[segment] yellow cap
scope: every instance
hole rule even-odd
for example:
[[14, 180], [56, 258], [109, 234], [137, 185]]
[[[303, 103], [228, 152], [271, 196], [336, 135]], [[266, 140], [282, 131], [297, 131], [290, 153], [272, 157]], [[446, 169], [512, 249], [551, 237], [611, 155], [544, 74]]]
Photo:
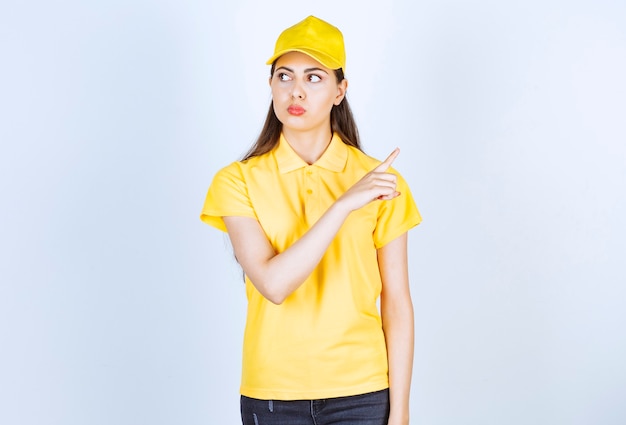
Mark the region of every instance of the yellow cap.
[[346, 57], [343, 36], [339, 29], [324, 21], [313, 16], [310, 16], [302, 21], [284, 30], [280, 35], [276, 43], [274, 54], [267, 62], [268, 65], [273, 63], [276, 59], [286, 53], [296, 51], [306, 54], [316, 60], [329, 69], [334, 69], [345, 68]]

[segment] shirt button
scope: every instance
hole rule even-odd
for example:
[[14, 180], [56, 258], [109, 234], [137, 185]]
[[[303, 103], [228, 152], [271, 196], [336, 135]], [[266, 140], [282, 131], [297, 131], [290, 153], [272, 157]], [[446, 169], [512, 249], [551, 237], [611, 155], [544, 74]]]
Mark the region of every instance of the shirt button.
[[307, 189], [306, 193], [308, 194], [312, 194], [314, 192], [310, 189]]
[[310, 176], [311, 175], [314, 173], [310, 170], [309, 170], [305, 173]]

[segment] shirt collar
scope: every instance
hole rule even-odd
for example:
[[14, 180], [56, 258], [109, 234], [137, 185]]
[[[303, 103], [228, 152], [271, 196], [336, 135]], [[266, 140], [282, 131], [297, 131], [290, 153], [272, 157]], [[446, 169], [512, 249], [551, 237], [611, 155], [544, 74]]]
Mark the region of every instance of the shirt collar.
[[[330, 143], [326, 150], [318, 160], [313, 165], [335, 172], [339, 172], [344, 169], [348, 156], [348, 147], [341, 139], [337, 133], [334, 133]], [[297, 154], [281, 134], [278, 146], [274, 153], [277, 163], [280, 174], [286, 173], [308, 166], [308, 164], [301, 158]]]

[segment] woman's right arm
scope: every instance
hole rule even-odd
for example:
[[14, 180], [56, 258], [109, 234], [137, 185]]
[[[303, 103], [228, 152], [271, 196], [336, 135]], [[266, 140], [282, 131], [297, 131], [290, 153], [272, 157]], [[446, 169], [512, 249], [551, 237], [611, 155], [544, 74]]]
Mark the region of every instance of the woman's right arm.
[[230, 216], [223, 217], [237, 260], [252, 283], [263, 296], [275, 304], [280, 304], [305, 281], [318, 264], [340, 228], [350, 213], [375, 200], [388, 201], [399, 195], [396, 189], [396, 175], [386, 172], [399, 152], [396, 148], [384, 162], [368, 173], [339, 198], [302, 237], [282, 253], [276, 254], [257, 220], [248, 217]]

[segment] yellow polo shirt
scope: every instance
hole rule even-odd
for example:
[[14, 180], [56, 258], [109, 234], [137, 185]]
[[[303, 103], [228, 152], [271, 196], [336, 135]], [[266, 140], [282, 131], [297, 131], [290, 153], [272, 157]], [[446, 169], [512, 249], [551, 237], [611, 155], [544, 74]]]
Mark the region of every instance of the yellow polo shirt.
[[[406, 182], [398, 175], [398, 190], [402, 195], [390, 201], [375, 201], [349, 215], [317, 267], [307, 280], [280, 305], [275, 305], [264, 298], [246, 277], [248, 308], [244, 338], [241, 394], [253, 398], [283, 400], [316, 399], [355, 395], [388, 388], [388, 373], [386, 347], [380, 317], [376, 303], [381, 291], [381, 280], [377, 262], [377, 250], [419, 223], [421, 219]], [[263, 155], [229, 165], [218, 172], [210, 186], [201, 215], [202, 221], [226, 232], [222, 216], [243, 216], [257, 219], [274, 248], [279, 254], [300, 238], [339, 197], [365, 174], [377, 166], [380, 162], [347, 145], [335, 133], [328, 148], [316, 163], [309, 165], [298, 156], [283, 137], [275, 149]]]

